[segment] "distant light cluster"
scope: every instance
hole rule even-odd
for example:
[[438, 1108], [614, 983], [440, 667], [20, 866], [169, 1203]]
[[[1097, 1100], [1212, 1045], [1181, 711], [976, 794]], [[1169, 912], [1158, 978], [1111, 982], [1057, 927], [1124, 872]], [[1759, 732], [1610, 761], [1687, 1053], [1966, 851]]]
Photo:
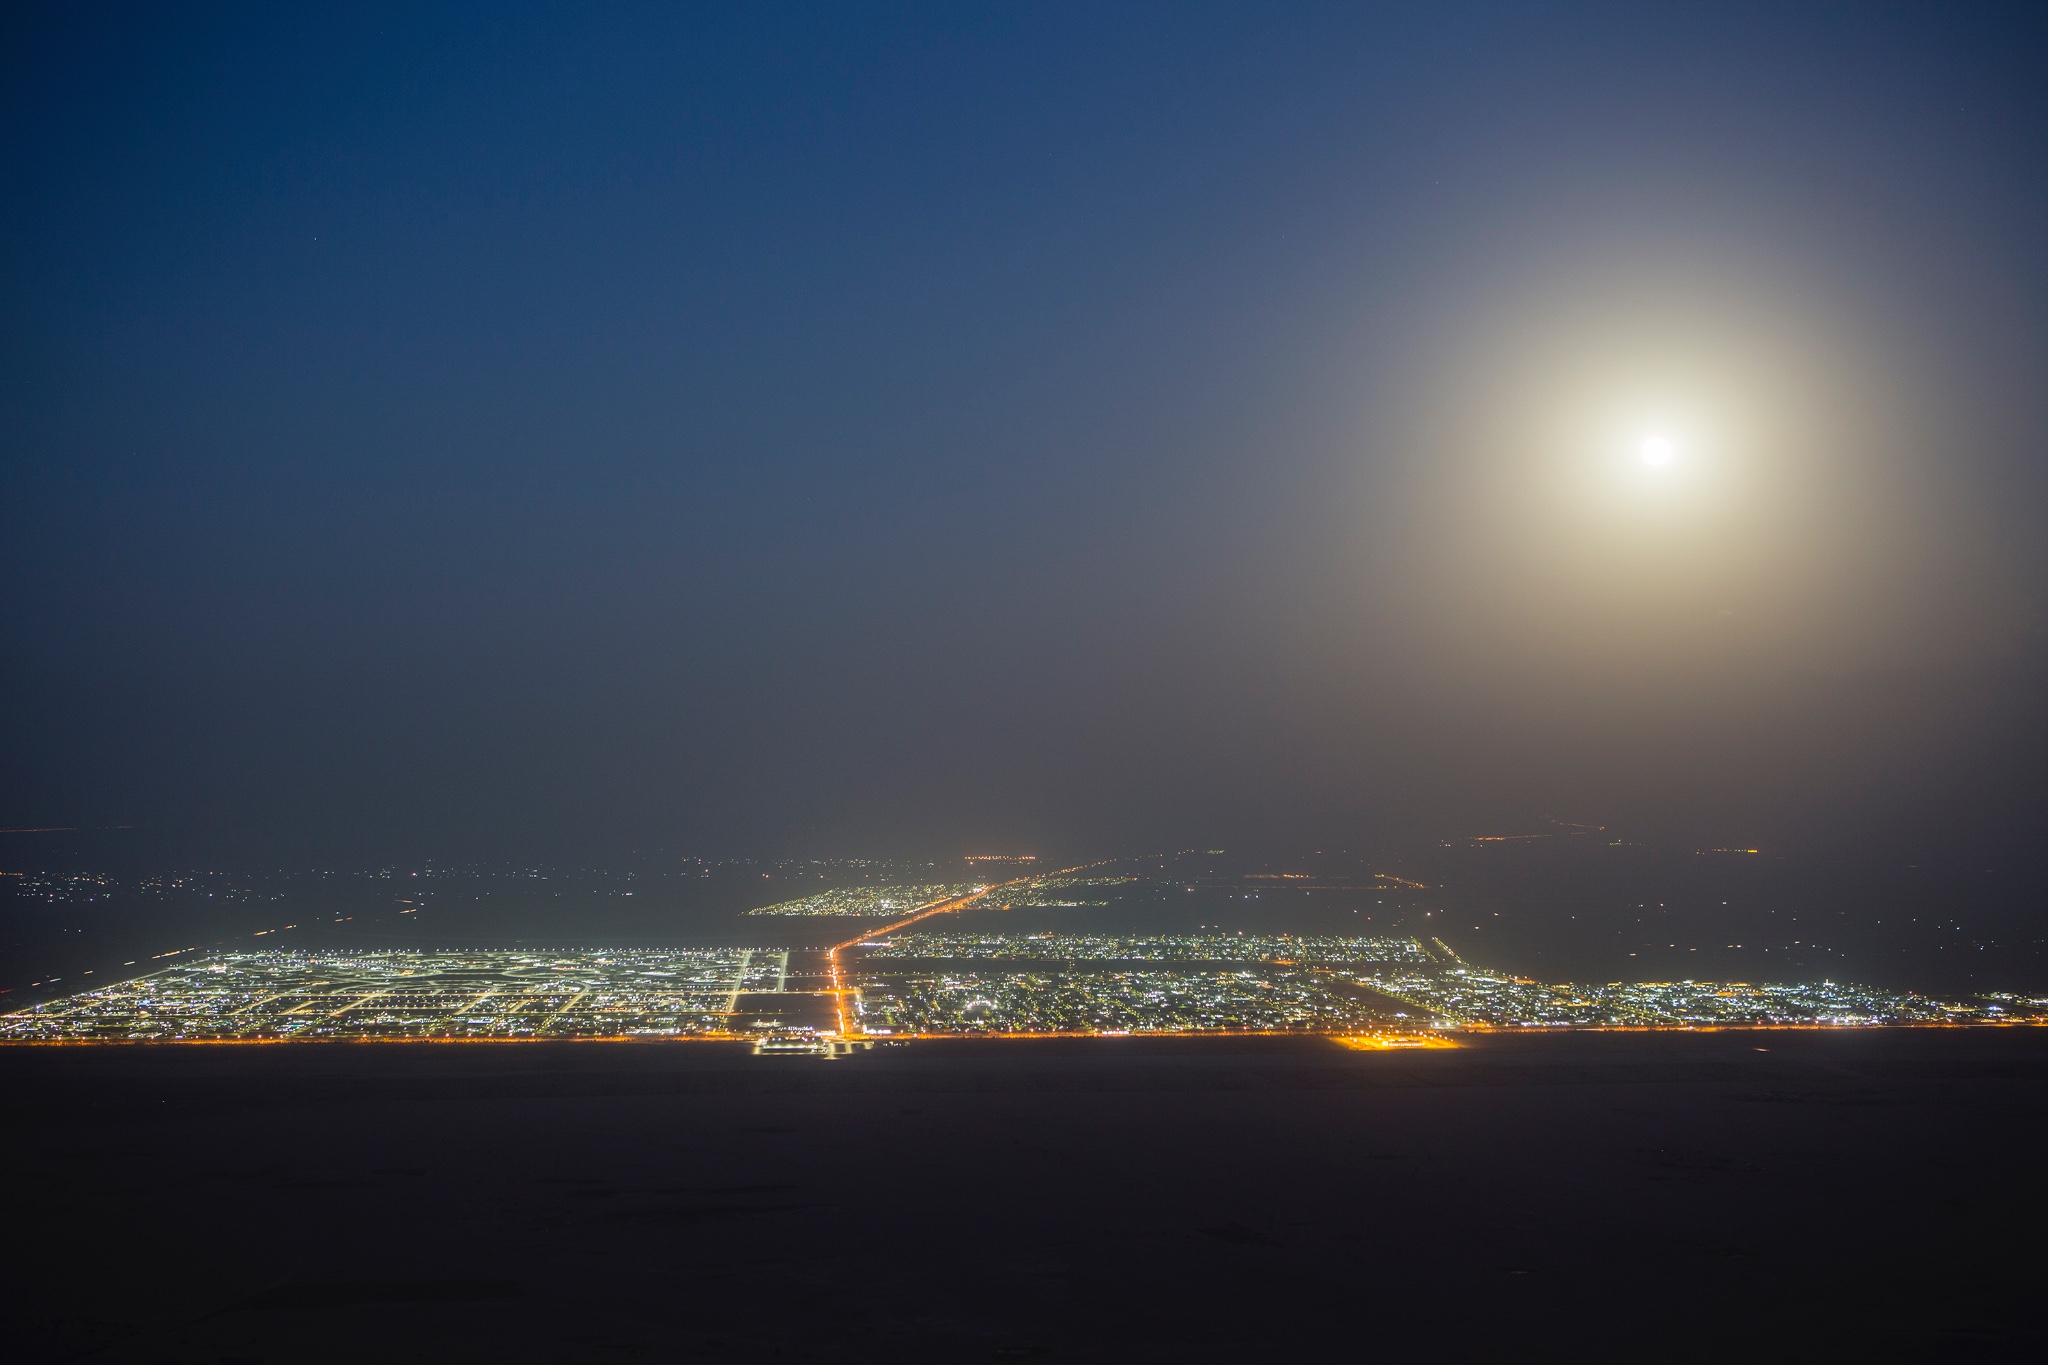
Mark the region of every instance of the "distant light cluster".
[[103, 873], [61, 873], [39, 872], [27, 874], [11, 889], [16, 897], [55, 904], [93, 904], [125, 896], [145, 900], [210, 900], [220, 902], [248, 902], [283, 899], [275, 890], [249, 884], [255, 879], [211, 873], [168, 874], [128, 880]]
[[1208, 933], [1151, 935], [1003, 934], [919, 934], [899, 935], [861, 945], [863, 959], [967, 959], [1081, 962], [1154, 961], [1332, 964], [1399, 963], [1433, 965], [1450, 960], [1447, 954], [1434, 953], [1414, 938], [1302, 936]]
[[113, 901], [254, 902], [312, 898], [330, 901], [339, 893], [379, 894], [402, 887], [407, 891], [548, 893], [555, 895], [621, 895], [639, 889], [700, 880], [716, 874], [747, 875], [755, 873], [784, 879], [856, 876], [905, 883], [937, 874], [938, 863], [856, 858], [683, 858], [672, 866], [633, 870], [518, 865], [425, 863], [416, 868], [294, 869], [245, 870], [232, 873], [198, 869], [136, 877], [102, 872], [33, 871], [9, 876], [9, 884], [0, 889], [9, 898], [55, 904], [87, 904]]
[[1000, 894], [1000, 903], [1007, 908], [1072, 908], [1105, 906], [1111, 902], [1107, 899], [1088, 895], [1094, 890], [1137, 883], [1138, 878], [1125, 876], [1094, 877], [1076, 876], [1051, 876], [1038, 878], [1025, 885], [1003, 890]]
[[830, 917], [881, 917], [910, 912], [949, 900], [971, 895], [984, 889], [983, 884], [845, 887], [757, 908], [745, 912], [752, 916]]

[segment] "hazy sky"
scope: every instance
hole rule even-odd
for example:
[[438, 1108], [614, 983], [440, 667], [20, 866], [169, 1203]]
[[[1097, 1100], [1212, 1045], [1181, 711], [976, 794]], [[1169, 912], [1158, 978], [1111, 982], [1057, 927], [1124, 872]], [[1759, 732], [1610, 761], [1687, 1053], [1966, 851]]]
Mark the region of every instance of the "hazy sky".
[[2048, 49], [2036, 7], [1175, 4], [11, 7], [4, 23], [0, 374], [0, 825], [138, 824], [171, 847], [334, 858], [565, 855], [658, 845], [722, 852], [949, 852], [993, 846], [1123, 849], [1221, 839], [1307, 843], [1572, 818], [1714, 839], [2037, 838], [2043, 806], [2042, 527], [2048, 524]]

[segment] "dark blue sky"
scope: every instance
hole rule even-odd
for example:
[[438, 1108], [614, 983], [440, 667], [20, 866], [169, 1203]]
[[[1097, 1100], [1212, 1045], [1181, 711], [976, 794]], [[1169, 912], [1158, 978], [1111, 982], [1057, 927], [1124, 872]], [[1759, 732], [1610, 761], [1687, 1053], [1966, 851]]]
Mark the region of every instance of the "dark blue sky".
[[[16, 7], [4, 21], [0, 521], [6, 561], [0, 824], [138, 824], [171, 849], [343, 858], [594, 853], [657, 845], [721, 852], [955, 851], [972, 844], [1116, 849], [1227, 838], [1303, 842], [1561, 816], [1747, 840], [1903, 829], [2037, 831], [2048, 299], [2048, 62], [2031, 6], [1366, 6], [1098, 5]], [[1748, 500], [1686, 530], [1591, 530], [1546, 501], [1572, 416], [1628, 389], [1712, 413], [1714, 468]]]

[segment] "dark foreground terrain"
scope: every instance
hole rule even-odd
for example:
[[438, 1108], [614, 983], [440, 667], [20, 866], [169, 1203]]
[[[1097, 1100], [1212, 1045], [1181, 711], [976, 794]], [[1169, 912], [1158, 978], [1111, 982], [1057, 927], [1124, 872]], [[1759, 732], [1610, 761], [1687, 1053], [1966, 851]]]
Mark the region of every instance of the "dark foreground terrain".
[[922, 1044], [842, 1061], [758, 1060], [719, 1045], [324, 1046], [5, 1049], [6, 1356], [21, 1361], [157, 1362], [843, 1360], [1714, 1359], [1743, 1355], [1943, 1361], [2039, 1358], [2046, 1347], [2041, 1119], [2048, 1114], [2048, 1030], [1496, 1038], [1458, 1052], [1353, 1054], [1316, 1040]]

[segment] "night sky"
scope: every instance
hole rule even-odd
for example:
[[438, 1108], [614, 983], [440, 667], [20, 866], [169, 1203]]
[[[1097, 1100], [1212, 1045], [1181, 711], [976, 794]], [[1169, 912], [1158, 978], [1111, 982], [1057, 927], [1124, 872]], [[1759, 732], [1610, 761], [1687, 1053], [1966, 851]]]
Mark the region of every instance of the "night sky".
[[[1284, 847], [1601, 823], [1648, 838], [2039, 864], [2048, 690], [2039, 613], [2048, 576], [2048, 47], [2035, 6], [498, 5], [11, 6], [0, 30], [0, 570], [0, 826], [133, 826], [165, 859], [597, 858], [655, 847], [761, 855], [1172, 848], [1226, 841]], [[1678, 449], [1668, 479], [1632, 459], [1653, 435]]]

